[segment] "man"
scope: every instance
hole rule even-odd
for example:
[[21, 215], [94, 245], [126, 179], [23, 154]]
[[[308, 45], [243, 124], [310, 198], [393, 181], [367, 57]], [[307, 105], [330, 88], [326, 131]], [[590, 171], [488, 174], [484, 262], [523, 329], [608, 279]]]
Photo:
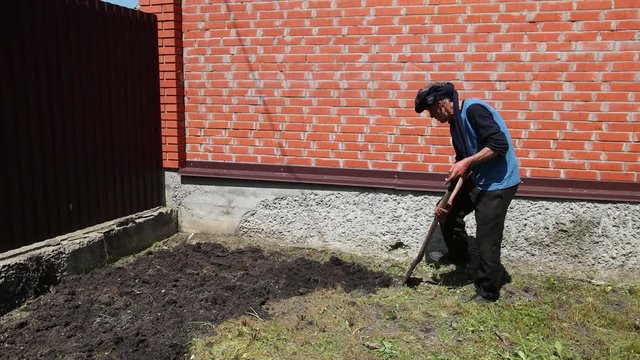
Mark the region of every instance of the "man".
[[478, 302], [495, 302], [499, 297], [504, 275], [500, 259], [504, 225], [507, 210], [520, 182], [519, 170], [510, 134], [503, 120], [496, 110], [482, 100], [474, 99], [465, 99], [460, 108], [457, 91], [451, 83], [435, 83], [427, 88], [419, 90], [415, 102], [415, 112], [420, 113], [427, 109], [430, 117], [442, 123], [448, 123], [456, 156], [445, 181], [452, 186], [461, 179], [465, 182], [449, 209], [445, 204], [436, 206], [435, 213], [439, 219], [444, 238], [449, 252], [449, 261], [459, 266], [466, 266], [470, 260], [468, 250], [468, 236], [465, 230], [464, 216], [474, 211], [477, 224], [476, 238], [478, 245], [479, 264], [475, 276], [476, 295], [471, 300]]

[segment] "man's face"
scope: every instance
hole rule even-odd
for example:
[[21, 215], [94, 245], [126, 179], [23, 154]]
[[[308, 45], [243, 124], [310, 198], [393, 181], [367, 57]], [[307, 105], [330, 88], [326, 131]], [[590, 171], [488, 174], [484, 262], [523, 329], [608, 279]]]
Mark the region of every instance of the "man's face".
[[437, 101], [431, 106], [426, 108], [431, 118], [435, 119], [441, 123], [445, 123], [450, 119], [453, 112], [451, 108], [450, 112], [446, 105], [443, 104], [443, 101]]

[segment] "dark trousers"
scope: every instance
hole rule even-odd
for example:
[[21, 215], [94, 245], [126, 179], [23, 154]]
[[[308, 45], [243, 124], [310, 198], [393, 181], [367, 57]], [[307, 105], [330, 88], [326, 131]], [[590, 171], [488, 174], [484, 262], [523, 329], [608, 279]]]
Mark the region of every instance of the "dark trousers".
[[486, 298], [494, 300], [498, 298], [503, 281], [504, 272], [500, 259], [504, 225], [508, 207], [516, 192], [518, 185], [505, 189], [489, 191], [482, 191], [475, 187], [472, 181], [468, 180], [455, 198], [449, 213], [441, 227], [445, 242], [448, 248], [451, 261], [458, 265], [466, 265], [470, 263], [469, 248], [469, 239], [465, 229], [464, 217], [474, 211], [477, 225], [476, 234], [478, 249], [479, 261], [475, 279], [476, 292]]

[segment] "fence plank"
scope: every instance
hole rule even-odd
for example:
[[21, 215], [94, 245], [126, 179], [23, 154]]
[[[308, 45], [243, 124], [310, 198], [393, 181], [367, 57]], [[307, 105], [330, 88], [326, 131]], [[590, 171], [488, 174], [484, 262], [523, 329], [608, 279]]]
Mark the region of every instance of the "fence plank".
[[5, 237], [0, 238], [0, 252], [12, 249], [160, 205], [164, 203], [161, 150], [157, 37], [155, 16], [94, 0], [32, 0], [23, 2], [8, 2], [3, 10], [4, 17], [10, 14], [12, 35], [8, 39], [3, 65], [8, 73], [2, 84], [2, 137], [7, 169], [7, 216], [3, 218]]

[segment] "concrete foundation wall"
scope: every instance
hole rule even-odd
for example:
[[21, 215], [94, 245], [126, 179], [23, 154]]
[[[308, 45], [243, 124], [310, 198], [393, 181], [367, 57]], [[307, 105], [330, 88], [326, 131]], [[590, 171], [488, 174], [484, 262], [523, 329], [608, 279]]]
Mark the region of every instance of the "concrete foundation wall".
[[68, 274], [80, 274], [119, 258], [139, 252], [153, 243], [175, 234], [178, 230], [176, 212], [171, 208], [159, 207], [44, 241], [0, 254], [0, 316], [20, 305], [26, 300], [44, 292], [52, 285], [58, 283], [61, 277]]
[[[177, 208], [181, 231], [233, 234], [275, 240], [285, 243], [332, 248], [355, 252], [411, 259], [417, 251], [433, 218], [432, 211], [442, 194], [282, 183], [192, 178], [180, 177], [176, 172], [166, 172], [167, 205]], [[636, 204], [517, 198], [511, 204], [507, 218], [503, 244], [503, 259], [507, 262], [546, 272], [570, 272], [575, 276], [595, 279], [617, 274], [640, 273], [640, 205]], [[466, 218], [469, 235], [475, 234], [475, 219], [471, 214]], [[443, 249], [442, 235], [437, 233], [431, 249]]]

